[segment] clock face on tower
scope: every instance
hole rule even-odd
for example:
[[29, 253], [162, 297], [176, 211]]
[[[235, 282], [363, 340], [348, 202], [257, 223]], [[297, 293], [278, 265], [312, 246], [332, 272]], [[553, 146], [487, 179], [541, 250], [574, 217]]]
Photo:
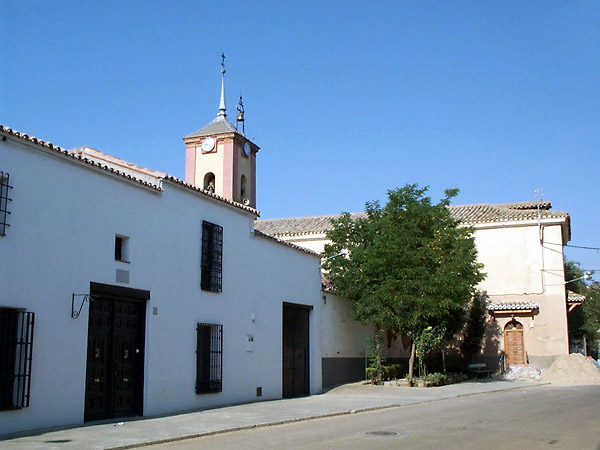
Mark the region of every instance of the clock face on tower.
[[251, 147], [249, 143], [249, 142], [246, 141], [244, 144], [243, 148], [243, 152], [246, 157], [250, 156], [251, 152]]
[[215, 142], [214, 138], [210, 137], [203, 139], [201, 146], [203, 152], [206, 153], [213, 151], [215, 147]]

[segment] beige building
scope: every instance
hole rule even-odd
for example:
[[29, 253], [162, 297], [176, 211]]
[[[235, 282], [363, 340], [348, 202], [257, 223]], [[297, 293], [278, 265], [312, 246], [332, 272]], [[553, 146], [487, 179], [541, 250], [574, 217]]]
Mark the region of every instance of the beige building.
[[[506, 204], [486, 204], [451, 206], [451, 212], [462, 224], [473, 227], [479, 261], [483, 264], [486, 278], [478, 288], [486, 294], [489, 319], [484, 351], [486, 360], [493, 365], [504, 363], [508, 364], [531, 363], [547, 366], [555, 356], [568, 353], [567, 302], [565, 288], [563, 247], [570, 240], [570, 218], [567, 212], [552, 211], [550, 202], [523, 202]], [[323, 313], [323, 355], [324, 385], [332, 378], [327, 374], [327, 369], [364, 367], [364, 338], [371, 331], [352, 322], [350, 302], [328, 294]], [[320, 253], [328, 241], [325, 233], [330, 227], [330, 219], [334, 216], [305, 217], [256, 221], [256, 228], [266, 233]], [[406, 356], [408, 351], [407, 343], [398, 342], [391, 348], [392, 356]], [[354, 213], [353, 217], [360, 217], [364, 213]]]

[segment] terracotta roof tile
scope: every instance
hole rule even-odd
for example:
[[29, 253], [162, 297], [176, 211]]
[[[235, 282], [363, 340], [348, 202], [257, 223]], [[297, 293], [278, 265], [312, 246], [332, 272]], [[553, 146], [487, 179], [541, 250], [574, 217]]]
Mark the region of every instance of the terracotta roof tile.
[[260, 231], [255, 229], [254, 232], [255, 236], [276, 242], [277, 243], [294, 249], [320, 258], [319, 254], [311, 250], [306, 248], [277, 238], [271, 235], [266, 234]]
[[[533, 220], [537, 219], [537, 203], [533, 202], [519, 202], [521, 203], [489, 204], [457, 205], [448, 207], [454, 218], [467, 225], [499, 222]], [[255, 227], [263, 232], [277, 236], [294, 236], [324, 233], [331, 228], [331, 219], [340, 215], [324, 215], [318, 216], [261, 220], [256, 222]], [[551, 206], [550, 202], [541, 202], [540, 207], [540, 215], [541, 219], [552, 218], [567, 218], [569, 213], [550, 210]], [[366, 218], [366, 213], [351, 213], [352, 218]]]
[[572, 291], [567, 291], [567, 302], [573, 304], [573, 303], [578, 304], [582, 303], [585, 301], [586, 297], [583, 295], [576, 293]]
[[221, 134], [228, 133], [235, 133], [239, 134], [243, 136], [241, 132], [223, 116], [217, 116], [214, 120], [207, 125], [193, 133], [185, 137], [184, 139], [196, 137], [202, 137]]
[[[257, 217], [261, 214], [259, 211], [253, 208], [220, 196], [188, 183], [174, 176], [135, 165], [123, 160], [87, 147], [85, 147], [93, 152], [86, 152], [82, 148], [70, 150], [66, 150], [53, 144], [19, 132], [8, 127], [0, 124], [0, 131], [12, 136], [49, 149], [66, 158], [79, 161], [93, 167], [99, 168], [114, 175], [118, 175], [128, 180], [159, 191], [163, 191], [162, 185], [162, 181], [165, 180], [172, 182], [217, 201], [224, 203], [250, 213]], [[147, 178], [142, 175], [151, 175], [152, 183], [141, 178]]]
[[496, 302], [488, 303], [487, 308], [488, 311], [503, 311], [524, 310], [528, 310], [539, 309], [539, 305], [537, 303], [528, 301], [523, 301], [519, 302], [507, 303], [500, 302]]
[[253, 214], [258, 217], [261, 213], [256, 209], [226, 198], [210, 192], [199, 187], [188, 183], [178, 178], [171, 175], [165, 174], [164, 179], [172, 182], [194, 191], [202, 194], [215, 200], [228, 204], [237, 208]]
[[114, 167], [112, 167], [99, 161], [95, 161], [87, 157], [83, 154], [78, 154], [64, 149], [51, 143], [12, 129], [6, 126], [0, 125], [0, 131], [12, 136], [16, 137], [48, 149], [67, 158], [80, 161], [90, 166], [94, 166], [112, 174], [119, 175], [126, 179], [136, 182], [147, 187], [153, 188], [158, 191], [162, 191], [161, 183], [153, 183], [137, 178], [129, 172], [125, 170], [120, 170]]

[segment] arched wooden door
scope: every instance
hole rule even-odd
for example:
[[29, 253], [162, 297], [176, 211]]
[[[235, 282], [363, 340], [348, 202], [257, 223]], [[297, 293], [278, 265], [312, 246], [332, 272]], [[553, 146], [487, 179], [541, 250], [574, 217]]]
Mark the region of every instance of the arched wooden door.
[[524, 345], [523, 324], [513, 320], [506, 325], [504, 331], [504, 336], [506, 360], [507, 367], [513, 365], [522, 364], [526, 364], [525, 350]]

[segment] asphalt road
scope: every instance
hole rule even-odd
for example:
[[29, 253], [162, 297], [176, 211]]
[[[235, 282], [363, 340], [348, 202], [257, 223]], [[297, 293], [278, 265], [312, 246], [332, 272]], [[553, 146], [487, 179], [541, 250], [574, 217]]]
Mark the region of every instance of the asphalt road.
[[544, 386], [529, 389], [498, 392], [375, 411], [221, 434], [148, 447], [145, 449], [280, 449], [440, 449], [512, 449], [517, 448], [529, 450], [542, 448], [567, 449], [600, 449], [600, 386], [557, 387]]

